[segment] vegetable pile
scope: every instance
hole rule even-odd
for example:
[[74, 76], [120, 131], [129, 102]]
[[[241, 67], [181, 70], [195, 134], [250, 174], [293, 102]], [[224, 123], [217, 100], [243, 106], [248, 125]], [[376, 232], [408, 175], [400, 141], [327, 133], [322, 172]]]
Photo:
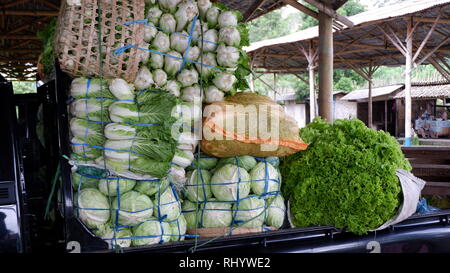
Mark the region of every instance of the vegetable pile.
[[304, 227], [315, 225], [330, 225], [340, 228], [344, 228], [356, 234], [364, 234], [369, 231], [377, 228], [390, 219], [395, 216], [402, 202], [401, 186], [396, 175], [396, 169], [411, 170], [411, 166], [404, 156], [397, 141], [387, 133], [367, 128], [360, 120], [338, 120], [333, 124], [329, 124], [322, 120], [316, 119], [300, 131], [300, 137], [310, 144], [307, 150], [299, 152], [286, 158], [280, 168], [285, 183], [283, 193], [290, 203], [290, 208], [295, 226]]
[[[134, 81], [129, 82], [121, 78], [74, 78], [70, 88], [70, 138], [72, 149], [71, 161], [74, 166], [72, 176], [75, 203], [79, 219], [97, 235], [110, 244], [123, 247], [145, 245], [185, 239], [187, 224], [181, 209], [181, 189], [185, 183], [198, 183], [198, 170], [209, 181], [219, 180], [218, 185], [212, 183], [202, 192], [190, 189], [184, 192], [189, 200], [208, 200], [215, 197], [219, 200], [235, 200], [239, 205], [225, 204], [231, 208], [226, 214], [231, 219], [244, 220], [266, 206], [266, 200], [250, 193], [262, 195], [266, 190], [279, 192], [279, 183], [268, 182], [268, 187], [264, 188], [264, 183], [249, 183], [251, 175], [264, 180], [264, 169], [252, 158], [252, 168], [241, 170], [249, 176], [243, 186], [247, 190], [228, 192], [232, 186], [219, 184], [236, 177], [237, 165], [220, 163], [223, 167], [215, 173], [208, 173], [216, 165], [203, 169], [193, 169], [187, 176], [184, 168], [191, 166], [194, 160], [194, 151], [199, 144], [191, 130], [197, 122], [201, 122], [202, 102], [220, 101], [237, 91], [248, 87], [245, 77], [250, 73], [248, 59], [241, 47], [248, 45], [248, 32], [245, 26], [238, 22], [243, 18], [240, 13], [228, 10], [222, 5], [205, 0], [148, 0], [145, 7], [144, 41], [148, 44], [139, 49], [141, 54], [138, 73]], [[264, 212], [270, 224], [280, 226], [284, 218], [284, 203], [281, 196]], [[279, 177], [279, 171], [269, 166], [271, 176]], [[219, 221], [213, 213], [208, 216], [214, 222]], [[257, 225], [262, 226], [266, 218], [260, 218]], [[244, 207], [250, 208], [251, 212], [240, 211]], [[232, 217], [232, 209], [236, 210]]]
[[219, 228], [230, 227], [261, 228], [265, 225], [280, 228], [284, 221], [286, 210], [284, 200], [280, 193], [281, 177], [278, 169], [279, 161], [278, 157], [256, 158], [248, 155], [220, 159], [203, 155], [197, 158], [189, 169], [186, 184], [183, 191], [184, 198], [183, 205], [183, 214], [187, 223], [187, 229], [194, 233], [197, 228]]

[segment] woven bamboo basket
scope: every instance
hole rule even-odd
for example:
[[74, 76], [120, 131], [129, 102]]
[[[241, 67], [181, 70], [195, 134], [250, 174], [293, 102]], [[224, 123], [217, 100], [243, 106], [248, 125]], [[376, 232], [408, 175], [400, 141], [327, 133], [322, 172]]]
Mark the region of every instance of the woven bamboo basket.
[[[255, 233], [259, 233], [267, 231], [273, 231], [278, 229], [274, 227], [269, 226], [271, 227], [257, 228], [252, 228], [238, 227], [232, 228], [228, 227], [216, 228], [206, 228], [188, 229], [186, 233], [194, 235], [199, 235], [201, 239], [202, 238], [207, 238], [223, 236], [238, 235], [242, 235]], [[230, 231], [231, 229], [231, 233], [230, 235]]]
[[143, 36], [144, 26], [138, 23], [127, 26], [122, 25], [125, 23], [144, 19], [145, 0], [77, 0], [75, 1], [63, 1], [59, 14], [55, 39], [55, 53], [59, 61], [61, 69], [73, 77], [83, 76], [85, 77], [122, 78], [129, 82], [133, 82], [137, 74], [140, 61], [148, 52], [134, 48], [129, 49], [117, 56], [113, 55], [114, 50], [127, 45], [144, 46]]

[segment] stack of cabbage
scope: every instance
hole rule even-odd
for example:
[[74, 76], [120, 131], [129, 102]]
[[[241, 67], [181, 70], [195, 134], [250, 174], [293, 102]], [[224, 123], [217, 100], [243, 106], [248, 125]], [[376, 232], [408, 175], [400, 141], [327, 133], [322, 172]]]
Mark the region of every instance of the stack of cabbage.
[[[140, 69], [136, 83], [141, 81], [154, 84], [156, 88], [161, 88], [189, 102], [210, 102], [222, 101], [226, 93], [231, 94], [238, 90], [243, 90], [249, 88], [245, 77], [250, 73], [249, 60], [242, 48], [249, 45], [247, 26], [241, 23], [242, 15], [236, 11], [230, 11], [224, 6], [218, 3], [213, 4], [208, 0], [147, 0], [146, 19], [144, 41], [150, 44], [149, 48], [152, 52], [147, 66]], [[154, 53], [156, 51], [161, 54]]]
[[257, 158], [250, 156], [241, 156], [218, 159], [213, 157], [203, 156], [196, 159], [187, 175], [187, 180], [184, 191], [183, 213], [187, 223], [188, 232], [196, 233], [196, 228], [219, 228], [232, 227], [259, 228], [264, 231], [264, 225], [279, 228], [283, 225], [286, 210], [284, 200], [280, 193], [281, 177], [278, 167], [279, 163], [278, 157]]
[[[201, 129], [201, 104], [224, 100], [224, 95], [248, 88], [245, 78], [249, 73], [248, 59], [241, 47], [248, 45], [248, 31], [243, 24], [238, 23], [242, 16], [239, 12], [230, 11], [220, 4], [213, 4], [208, 0], [147, 0], [145, 14], [148, 21], [145, 25], [144, 39], [148, 44], [148, 49], [142, 48], [142, 57], [138, 74], [134, 82], [130, 83], [122, 79], [91, 79], [79, 78], [73, 80], [70, 94], [75, 100], [70, 103], [73, 159], [75, 163], [72, 180], [76, 195], [75, 199], [79, 218], [98, 235], [114, 245], [123, 247], [145, 245], [174, 240], [184, 240], [186, 229], [186, 224], [178, 197], [179, 187], [186, 179], [184, 168], [191, 165], [198, 142], [194, 137], [195, 128]], [[240, 206], [253, 205], [253, 199], [244, 202], [243, 196], [249, 194], [250, 185], [248, 182], [238, 197], [243, 202]], [[265, 203], [264, 199], [258, 199], [257, 203]], [[248, 217], [236, 215], [235, 219]]]
[[[73, 160], [77, 162], [72, 178], [74, 189], [76, 193], [75, 201], [78, 208], [78, 216], [96, 234], [114, 245], [125, 247], [150, 244], [172, 240], [183, 240], [186, 228], [184, 217], [181, 214], [181, 205], [175, 185], [184, 182], [185, 176], [184, 168], [192, 163], [193, 155], [189, 158], [182, 158], [181, 154], [192, 153], [196, 143], [179, 143], [171, 136], [171, 130], [175, 120], [171, 115], [172, 108], [176, 108], [178, 99], [166, 92], [135, 92], [134, 86], [120, 79], [107, 80], [78, 78], [72, 81], [70, 93], [75, 100], [70, 104], [70, 111], [73, 117], [70, 122], [72, 136]], [[178, 150], [177, 147], [188, 151]]]

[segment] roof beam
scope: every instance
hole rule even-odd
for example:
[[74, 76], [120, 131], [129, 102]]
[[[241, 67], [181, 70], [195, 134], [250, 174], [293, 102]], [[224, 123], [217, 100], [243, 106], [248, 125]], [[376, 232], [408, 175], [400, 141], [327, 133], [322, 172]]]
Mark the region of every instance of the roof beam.
[[282, 1], [291, 6], [308, 15], [318, 20], [318, 14], [317, 12], [312, 10], [305, 6], [295, 0], [282, 0]]
[[0, 53], [41, 53], [42, 51], [42, 49], [38, 49], [22, 48], [0, 48]]
[[11, 2], [7, 3], [0, 6], [0, 10], [7, 9], [15, 6], [20, 5], [24, 3], [31, 1], [29, 0], [14, 0]]
[[344, 16], [343, 16], [339, 14], [334, 10], [328, 7], [323, 3], [319, 2], [315, 0], [303, 0], [306, 2], [312, 5], [317, 8], [322, 12], [335, 19], [339, 21], [343, 24], [350, 28], [354, 26], [353, 22]]
[[426, 44], [434, 31], [435, 28], [437, 24], [437, 19], [438, 21], [442, 14], [443, 13], [439, 13], [439, 14], [436, 19], [436, 20], [433, 24], [431, 28], [428, 32], [426, 36], [422, 41], [420, 45], [412, 59], [413, 64], [417, 58], [422, 50], [423, 48]]
[[[414, 22], [434, 23], [436, 19], [437, 18], [425, 17], [413, 17], [412, 16]], [[450, 24], [450, 19], [446, 19], [442, 18], [442, 19], [437, 20], [437, 23], [448, 24]], [[407, 17], [407, 18], [411, 18], [412, 17]]]
[[45, 0], [38, 0], [43, 3], [45, 4], [43, 5], [45, 5], [56, 10], [59, 10], [60, 8], [59, 6], [49, 1]]
[[38, 37], [34, 35], [11, 35], [5, 34], [7, 35], [0, 35], [0, 39], [9, 40], [38, 40]]
[[59, 12], [57, 11], [41, 11], [23, 10], [4, 10], [3, 12], [2, 10], [2, 15], [22, 16], [58, 16]]
[[244, 16], [244, 22], [248, 22], [249, 20], [253, 15], [266, 1], [267, 0], [257, 0], [259, 1], [255, 1], [245, 13]]
[[448, 36], [440, 42], [437, 46], [432, 49], [427, 53], [426, 53], [424, 57], [419, 60], [415, 65], [416, 66], [417, 66], [424, 62], [429, 57], [442, 47], [446, 42], [450, 40], [450, 35]]

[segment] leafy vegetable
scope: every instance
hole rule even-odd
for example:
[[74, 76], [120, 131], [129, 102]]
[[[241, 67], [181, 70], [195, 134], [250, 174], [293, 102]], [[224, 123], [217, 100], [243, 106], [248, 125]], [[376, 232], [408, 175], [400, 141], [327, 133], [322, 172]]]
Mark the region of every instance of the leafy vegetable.
[[283, 193], [290, 201], [294, 225], [299, 226], [324, 225], [333, 225], [338, 228], [345, 228], [356, 234], [363, 234], [380, 226], [395, 215], [401, 203], [401, 188], [396, 173], [396, 169], [411, 170], [411, 166], [405, 158], [397, 141], [387, 133], [367, 128], [360, 120], [338, 120], [333, 124], [329, 124], [320, 119], [316, 119], [300, 131], [300, 136], [306, 141], [311, 143], [308, 149], [289, 156], [281, 166], [281, 172], [285, 182]]
[[220, 201], [235, 201], [241, 199], [245, 197], [249, 194], [250, 190], [250, 177], [247, 171], [243, 168], [230, 164], [226, 164], [217, 170], [212, 177], [211, 182], [211, 189], [215, 197]]
[[119, 225], [126, 226], [136, 225], [148, 219], [152, 216], [153, 212], [153, 204], [151, 199], [147, 196], [138, 192], [134, 191], [130, 191], [120, 195], [120, 197], [116, 197], [112, 203], [111, 208], [113, 209], [111, 212], [111, 218], [114, 222], [117, 219]]

